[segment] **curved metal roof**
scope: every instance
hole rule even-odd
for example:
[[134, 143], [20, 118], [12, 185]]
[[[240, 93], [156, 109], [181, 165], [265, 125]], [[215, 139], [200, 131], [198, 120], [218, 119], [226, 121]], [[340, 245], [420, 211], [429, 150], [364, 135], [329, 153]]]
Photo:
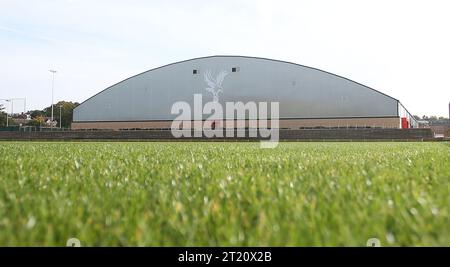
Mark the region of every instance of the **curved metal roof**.
[[321, 69], [308, 66], [300, 64], [287, 61], [272, 59], [261, 57], [246, 56], [236, 55], [213, 55], [211, 56], [207, 56], [194, 58], [175, 62], [171, 63], [145, 71], [127, 78], [112, 85], [104, 89], [96, 94], [92, 96], [80, 103], [80, 105], [92, 98], [116, 85], [133, 78], [152, 71], [159, 69], [177, 64], [196, 60], [201, 59], [220, 57], [248, 58], [249, 59], [258, 59], [271, 61], [284, 63], [291, 64], [307, 68], [318, 71], [344, 79], [364, 87], [391, 98], [394, 100], [399, 101], [399, 100], [382, 92], [370, 87], [350, 79]]
[[192, 94], [204, 93], [205, 82], [200, 78], [204, 75], [193, 75], [192, 70], [197, 69], [201, 72], [211, 69], [215, 71], [237, 67], [243, 70], [227, 77], [224, 83], [223, 101], [262, 102], [280, 101], [280, 118], [379, 117], [398, 117], [398, 100], [377, 90], [341, 76], [319, 69], [290, 62], [257, 57], [222, 55], [218, 55], [190, 59], [169, 64], [140, 73], [110, 86], [84, 101], [74, 111], [74, 121], [111, 121], [170, 120], [174, 118], [170, 113], [170, 107], [174, 102], [182, 100], [192, 103]]

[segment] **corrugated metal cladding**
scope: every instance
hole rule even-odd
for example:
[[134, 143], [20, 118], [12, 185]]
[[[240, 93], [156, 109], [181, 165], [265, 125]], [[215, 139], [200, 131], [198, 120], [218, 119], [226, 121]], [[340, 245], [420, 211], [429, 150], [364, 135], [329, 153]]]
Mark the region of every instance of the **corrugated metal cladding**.
[[108, 121], [172, 120], [177, 116], [171, 114], [171, 107], [177, 101], [185, 101], [193, 105], [193, 94], [203, 94], [203, 104], [213, 100], [212, 94], [205, 90], [208, 86], [204, 74], [209, 70], [214, 80], [223, 70], [228, 73], [222, 81], [223, 93], [219, 94], [219, 102], [223, 103], [229, 101], [279, 102], [280, 112], [280, 118], [330, 118], [353, 117], [398, 117], [398, 100], [365, 86], [336, 75], [312, 68], [291, 63], [261, 58], [237, 56], [213, 56], [202, 58], [194, 59], [168, 65], [145, 72], [113, 85], [87, 100], [74, 110], [74, 122]]

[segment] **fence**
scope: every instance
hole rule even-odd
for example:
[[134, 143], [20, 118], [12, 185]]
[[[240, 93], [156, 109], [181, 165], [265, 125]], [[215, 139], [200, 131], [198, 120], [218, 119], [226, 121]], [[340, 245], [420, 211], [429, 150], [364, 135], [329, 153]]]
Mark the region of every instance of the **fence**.
[[15, 132], [42, 132], [53, 131], [58, 132], [65, 131], [63, 132], [71, 131], [71, 129], [69, 128], [61, 127], [63, 128], [55, 127], [51, 128], [51, 127], [29, 126], [25, 126], [13, 125], [15, 126], [1, 127], [0, 126], [0, 131]]
[[[174, 138], [170, 130], [151, 130], [145, 131], [141, 130], [127, 131], [104, 131], [36, 131], [32, 132], [6, 131], [0, 132], [0, 139], [3, 140], [166, 140], [170, 141], [183, 140], [197, 140], [201, 141], [214, 140], [251, 140], [266, 139], [259, 137], [249, 137], [248, 130], [245, 130], [245, 137], [237, 137], [237, 134], [230, 138], [226, 137], [220, 138], [206, 138], [205, 136], [199, 137]], [[295, 129], [279, 129], [279, 136], [280, 140], [304, 141], [345, 140], [350, 141], [355, 140], [413, 140], [420, 141], [433, 139], [433, 135], [430, 129], [421, 128], [409, 129], [374, 129], [360, 128], [358, 129]]]

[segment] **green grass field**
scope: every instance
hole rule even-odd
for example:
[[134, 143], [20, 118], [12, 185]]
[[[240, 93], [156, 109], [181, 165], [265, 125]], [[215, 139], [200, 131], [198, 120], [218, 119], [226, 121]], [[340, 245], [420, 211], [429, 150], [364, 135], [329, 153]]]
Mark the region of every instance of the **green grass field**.
[[0, 142], [0, 246], [64, 246], [69, 237], [79, 238], [83, 246], [217, 246], [365, 246], [368, 238], [379, 238], [383, 246], [450, 246], [449, 201], [450, 143], [281, 143], [278, 148], [261, 150], [258, 143], [177, 143], [51, 142]]

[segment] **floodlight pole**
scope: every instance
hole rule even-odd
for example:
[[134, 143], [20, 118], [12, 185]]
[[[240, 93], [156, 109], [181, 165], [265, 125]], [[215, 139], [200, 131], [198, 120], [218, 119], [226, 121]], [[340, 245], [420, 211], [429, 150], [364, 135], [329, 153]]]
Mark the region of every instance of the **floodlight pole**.
[[[26, 98], [11, 98], [7, 99], [0, 99], [0, 101], [4, 101], [12, 103], [11, 104], [11, 118], [13, 118], [14, 105], [14, 101], [17, 100], [23, 100], [24, 102], [24, 114], [26, 111]], [[9, 124], [9, 117], [8, 113], [7, 108], [6, 106], [6, 125], [8, 128]]]
[[59, 128], [62, 129], [61, 125], [63, 124], [61, 124], [62, 120], [62, 105], [59, 105], [60, 110], [60, 114], [59, 125], [60, 123]]
[[[6, 123], [6, 127], [9, 127], [9, 119], [8, 112], [6, 109], [6, 119], [7, 117]], [[7, 99], [4, 101], [8, 102], [12, 102], [11, 103], [13, 106], [13, 100], [11, 99]], [[12, 113], [13, 107], [12, 105], [11, 111], [11, 115]]]
[[52, 74], [52, 93], [51, 110], [51, 129], [53, 129], [53, 117], [54, 113], [53, 111], [54, 95], [54, 81], [55, 73], [58, 71], [54, 70], [49, 70]]

